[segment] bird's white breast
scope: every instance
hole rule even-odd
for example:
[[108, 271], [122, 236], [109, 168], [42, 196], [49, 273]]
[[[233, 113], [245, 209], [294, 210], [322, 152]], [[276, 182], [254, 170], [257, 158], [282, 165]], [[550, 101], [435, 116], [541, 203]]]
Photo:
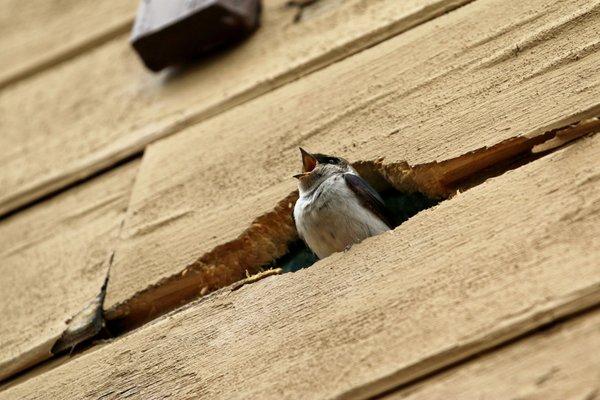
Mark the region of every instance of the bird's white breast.
[[348, 187], [342, 175], [334, 175], [326, 180], [316, 189], [312, 192], [301, 196], [296, 203], [294, 210], [294, 216], [299, 234], [311, 249], [319, 258], [323, 258], [335, 252], [342, 251], [352, 244], [357, 243], [368, 237], [376, 235], [389, 230], [389, 227], [376, 216], [362, 205], [356, 195]]

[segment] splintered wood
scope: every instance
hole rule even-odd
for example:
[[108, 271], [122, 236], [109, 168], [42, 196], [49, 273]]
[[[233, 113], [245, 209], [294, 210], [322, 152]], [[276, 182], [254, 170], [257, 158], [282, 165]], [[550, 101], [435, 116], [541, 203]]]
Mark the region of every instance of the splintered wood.
[[[457, 159], [459, 167], [473, 173], [471, 164], [460, 162], [473, 152], [521, 137], [526, 139], [600, 113], [600, 75], [596, 73], [600, 52], [588, 51], [600, 41], [600, 2], [539, 0], [532, 2], [488, 0], [474, 2], [342, 61], [150, 146], [146, 151], [117, 253], [105, 304], [108, 318], [127, 318], [128, 305], [143, 296], [147, 310], [163, 301], [165, 283], [218, 248], [253, 245], [240, 242], [255, 220], [274, 210], [278, 204], [295, 190], [295, 181], [290, 178], [299, 168], [298, 144], [315, 151], [343, 156], [352, 161], [384, 159], [383, 163], [425, 168], [432, 182], [438, 177], [436, 166], [449, 159]], [[245, 256], [228, 261], [213, 260], [202, 270], [232, 278], [228, 271], [243, 273]], [[269, 229], [280, 229], [279, 220], [265, 225], [264, 243], [270, 244]], [[264, 250], [276, 257], [276, 246], [255, 246], [251, 254]], [[408, 169], [392, 171], [391, 179], [410, 175]], [[488, 166], [491, 159], [479, 159], [477, 165]], [[198, 281], [197, 292], [204, 285]]]
[[596, 133], [600, 131], [600, 118], [596, 117], [590, 119], [584, 120], [570, 126], [558, 130], [552, 138], [533, 147], [531, 151], [534, 153], [543, 153], [564, 145], [583, 136], [593, 133]]
[[600, 250], [600, 193], [596, 184], [600, 175], [600, 135], [595, 135], [487, 182], [419, 214], [391, 232], [367, 240], [345, 253], [338, 253], [302, 271], [263, 279], [236, 291], [222, 291], [118, 339], [98, 349], [0, 393], [0, 399], [57, 399], [117, 397], [126, 391], [136, 398], [189, 397], [234, 399], [363, 398], [376, 395], [527, 332], [549, 321], [584, 309], [600, 301], [600, 274], [597, 263]]
[[24, 210], [0, 222], [0, 275], [0, 313], [2, 317], [0, 328], [0, 380], [51, 356], [51, 350], [68, 326], [71, 320], [99, 295], [107, 274], [107, 257], [113, 249], [129, 198], [130, 189], [139, 163], [133, 162], [90, 181], [31, 208]]
[[[0, 93], [0, 148], [12, 150], [1, 160], [4, 167], [0, 171], [0, 215], [141, 151], [149, 142], [177, 131], [181, 128], [247, 100], [439, 15], [471, 0], [415, 0], [399, 2], [395, 0], [350, 0], [338, 3], [336, 7], [324, 7], [299, 23], [293, 23], [294, 10], [284, 6], [287, 0], [263, 0], [262, 27], [251, 38], [233, 51], [223, 52], [195, 66], [169, 72], [160, 77], [147, 72], [130, 47], [126, 33], [69, 61], [5, 88]], [[94, 17], [80, 18], [77, 23], [93, 25]], [[68, 35], [69, 40], [77, 35]]]

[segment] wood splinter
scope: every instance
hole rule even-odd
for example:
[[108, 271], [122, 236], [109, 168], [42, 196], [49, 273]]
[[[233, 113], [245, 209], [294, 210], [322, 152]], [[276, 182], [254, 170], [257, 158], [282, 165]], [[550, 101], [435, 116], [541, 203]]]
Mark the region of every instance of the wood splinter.
[[278, 275], [282, 274], [283, 271], [282, 268], [275, 268], [264, 271], [260, 272], [254, 275], [248, 276], [244, 279], [235, 283], [231, 287], [231, 291], [235, 291], [239, 289], [244, 285], [254, 283], [269, 276]]
[[598, 117], [594, 117], [569, 126], [561, 129], [557, 131], [554, 137], [544, 142], [533, 147], [531, 151], [533, 153], [540, 153], [552, 150], [588, 134], [600, 131], [600, 120]]

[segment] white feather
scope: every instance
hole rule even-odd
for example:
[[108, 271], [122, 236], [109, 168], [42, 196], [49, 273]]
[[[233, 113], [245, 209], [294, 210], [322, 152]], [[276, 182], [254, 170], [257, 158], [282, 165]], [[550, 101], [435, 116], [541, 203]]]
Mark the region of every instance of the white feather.
[[317, 188], [309, 192], [302, 192], [294, 207], [294, 216], [299, 234], [313, 252], [320, 258], [326, 257], [333, 253], [345, 250], [348, 246], [361, 241], [368, 237], [388, 231], [390, 228], [374, 214], [362, 205], [354, 192], [348, 187], [344, 178], [341, 174], [334, 174], [321, 183]]

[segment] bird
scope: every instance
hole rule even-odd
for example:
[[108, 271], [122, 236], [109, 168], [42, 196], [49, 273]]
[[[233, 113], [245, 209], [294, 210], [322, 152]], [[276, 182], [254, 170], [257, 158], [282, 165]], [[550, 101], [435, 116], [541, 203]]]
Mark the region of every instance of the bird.
[[372, 236], [391, 230], [393, 226], [390, 214], [378, 192], [368, 184], [346, 160], [342, 158], [318, 153], [312, 154], [300, 147], [303, 168], [302, 173], [292, 176], [297, 179], [299, 196], [294, 207], [293, 216], [299, 236], [320, 260], [334, 253], [348, 250], [352, 245]]

